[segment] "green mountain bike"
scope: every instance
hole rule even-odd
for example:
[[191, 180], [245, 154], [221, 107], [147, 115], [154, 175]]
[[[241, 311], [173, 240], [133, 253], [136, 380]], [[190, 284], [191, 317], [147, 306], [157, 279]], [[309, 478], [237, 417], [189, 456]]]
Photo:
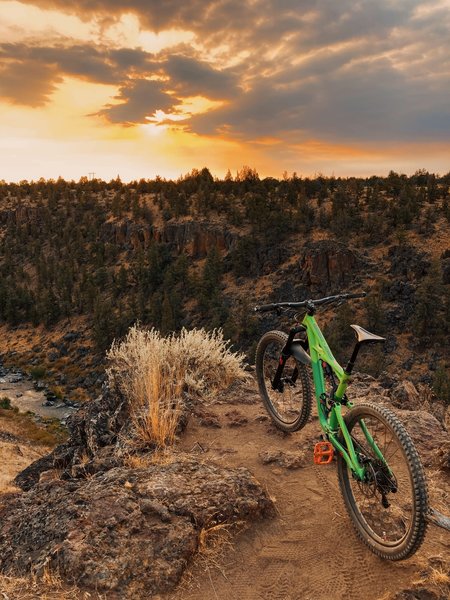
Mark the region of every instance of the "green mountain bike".
[[[346, 394], [357, 355], [362, 345], [383, 342], [384, 338], [369, 332], [357, 325], [351, 325], [356, 334], [357, 339], [352, 355], [344, 370], [335, 359], [314, 317], [317, 307], [341, 303], [350, 299], [364, 297], [366, 293], [349, 293], [302, 302], [284, 302], [254, 307], [256, 312], [274, 311], [279, 315], [288, 311], [306, 311], [302, 319], [295, 316], [295, 325], [287, 334], [281, 331], [269, 331], [262, 336], [256, 349], [256, 374], [262, 401], [275, 425], [282, 431], [295, 432], [305, 425], [311, 413], [312, 401], [312, 387], [314, 387], [319, 421], [323, 432], [323, 441], [315, 445], [314, 462], [320, 465], [329, 464], [336, 455], [339, 485], [347, 511], [360, 538], [376, 554], [384, 559], [401, 560], [410, 557], [421, 545], [426, 533], [428, 504], [426, 479], [419, 456], [409, 435], [397, 417], [388, 409], [370, 402], [353, 405]], [[343, 416], [343, 408], [349, 410]]]

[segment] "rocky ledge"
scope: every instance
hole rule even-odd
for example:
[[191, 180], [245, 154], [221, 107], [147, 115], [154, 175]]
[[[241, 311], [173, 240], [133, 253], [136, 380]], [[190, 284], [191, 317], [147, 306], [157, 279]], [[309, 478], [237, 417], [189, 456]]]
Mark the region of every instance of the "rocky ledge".
[[232, 524], [238, 521], [251, 520], [274, 515], [273, 504], [246, 468], [228, 469], [174, 455], [173, 462], [136, 469], [117, 467], [89, 478], [64, 481], [58, 479], [39, 483], [28, 492], [4, 501], [1, 510], [0, 551], [2, 571], [23, 575], [32, 571], [40, 575], [45, 567], [58, 572], [64, 579], [89, 589], [112, 592], [122, 598], [138, 598], [170, 590], [177, 584], [189, 561], [196, 552], [201, 534], [219, 524]]
[[176, 585], [209, 529], [274, 516], [275, 512], [273, 502], [247, 469], [222, 467], [173, 450], [162, 458], [151, 448], [138, 448], [130, 444], [128, 430], [130, 421], [128, 405], [123, 396], [106, 388], [100, 396], [69, 419], [70, 439], [51, 453], [35, 462], [17, 476], [16, 483], [25, 491], [20, 494], [3, 495], [0, 507], [0, 572], [21, 576], [33, 572], [39, 575], [46, 569], [60, 574], [64, 580], [90, 590], [108, 593], [108, 598], [139, 598], [169, 591]]

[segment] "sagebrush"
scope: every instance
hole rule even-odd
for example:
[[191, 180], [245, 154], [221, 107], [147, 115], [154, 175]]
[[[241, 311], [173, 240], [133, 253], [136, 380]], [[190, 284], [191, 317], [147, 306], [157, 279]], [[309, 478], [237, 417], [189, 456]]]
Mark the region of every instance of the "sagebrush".
[[110, 365], [107, 371], [109, 386], [118, 388], [128, 400], [135, 433], [138, 440], [163, 448], [173, 443], [181, 416], [185, 414], [190, 403], [197, 401], [207, 401], [217, 392], [227, 387], [235, 381], [245, 379], [246, 373], [243, 367], [243, 354], [235, 353], [230, 350], [228, 342], [224, 340], [221, 329], [208, 332], [203, 329], [183, 330], [178, 334], [174, 334], [164, 337], [155, 329], [147, 330], [138, 325], [132, 327], [122, 341], [114, 342], [106, 355]]

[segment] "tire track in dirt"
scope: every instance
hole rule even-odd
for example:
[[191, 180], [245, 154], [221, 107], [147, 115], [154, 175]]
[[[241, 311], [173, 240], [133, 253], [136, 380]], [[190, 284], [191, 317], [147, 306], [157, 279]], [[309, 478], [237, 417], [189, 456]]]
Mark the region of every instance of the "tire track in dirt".
[[[318, 500], [308, 502], [307, 519], [303, 519], [291, 501], [287, 502], [280, 517], [285, 526], [273, 546], [266, 547], [261, 556], [271, 561], [264, 570], [264, 582], [258, 587], [258, 598], [266, 598], [270, 600], [319, 599], [350, 597], [351, 587], [342, 575], [342, 565], [338, 553], [329, 551], [330, 540], [322, 539], [317, 526], [317, 520], [323, 524], [329, 523], [327, 534], [334, 529], [332, 522], [334, 515], [333, 509], [336, 499], [336, 493], [321, 472], [308, 468], [299, 473], [302, 477], [307, 475], [308, 485], [302, 486], [303, 490], [312, 491]], [[288, 489], [295, 486], [289, 485], [286, 490], [286, 498], [296, 498]], [[311, 484], [311, 474], [319, 485]], [[306, 501], [299, 499], [304, 507]], [[299, 580], [303, 582], [299, 588]]]
[[329, 479], [329, 470], [326, 477], [322, 467], [314, 465], [314, 469], [318, 483], [322, 485], [327, 492], [332, 503], [339, 508], [338, 518], [334, 521], [335, 529], [338, 534], [338, 539], [342, 540], [346, 538], [350, 542], [345, 549], [352, 553], [342, 558], [338, 567], [346, 587], [346, 594], [348, 598], [354, 598], [357, 600], [364, 596], [367, 589], [368, 585], [372, 587], [376, 585], [376, 580], [366, 558], [367, 550], [360, 540], [356, 536], [345, 509], [337, 481], [335, 486], [330, 484]]
[[[258, 588], [258, 597], [270, 600], [318, 599], [345, 598], [359, 600], [367, 595], [367, 588], [375, 583], [371, 570], [364, 558], [364, 551], [353, 532], [345, 513], [337, 513], [336, 508], [342, 502], [336, 484], [332, 485], [329, 480], [331, 474], [329, 469], [324, 474], [323, 467], [315, 467], [303, 470], [301, 475], [312, 474], [317, 484], [313, 489], [320, 500], [310, 503], [309, 523], [300, 518], [294, 519], [288, 518], [297, 511], [292, 510], [292, 502], [288, 502], [280, 516], [286, 525], [272, 546], [267, 546], [260, 554], [260, 559], [267, 559], [267, 564], [263, 566], [264, 580]], [[300, 595], [298, 585], [300, 577], [302, 581], [302, 590]], [[311, 513], [315, 514], [318, 519], [311, 522]], [[296, 497], [286, 489], [286, 496]], [[340, 541], [340, 547], [336, 547], [336, 539]]]
[[[418, 573], [418, 562], [408, 561], [397, 563], [382, 560], [373, 554], [357, 537], [344, 506], [338, 483], [335, 463], [322, 467], [313, 465], [313, 448], [318, 436], [318, 424], [313, 420], [302, 431], [290, 436], [282, 435], [261, 419], [254, 406], [239, 406], [239, 412], [247, 418], [247, 424], [240, 428], [227, 428], [226, 413], [230, 407], [225, 405], [215, 409], [223, 428], [213, 430], [191, 424], [183, 443], [189, 448], [199, 441], [207, 451], [207, 457], [222, 464], [248, 467], [275, 500], [278, 515], [272, 520], [253, 525], [233, 538], [228, 548], [206, 568], [196, 561], [190, 570], [195, 587], [179, 588], [169, 600], [375, 600], [380, 598], [388, 591], [399, 590], [407, 586]], [[267, 452], [310, 453], [310, 462], [304, 468], [288, 469], [276, 464], [263, 464], [260, 455]], [[442, 541], [435, 535], [426, 540], [427, 552], [439, 553], [443, 551]], [[235, 449], [232, 453], [223, 451], [229, 448]]]

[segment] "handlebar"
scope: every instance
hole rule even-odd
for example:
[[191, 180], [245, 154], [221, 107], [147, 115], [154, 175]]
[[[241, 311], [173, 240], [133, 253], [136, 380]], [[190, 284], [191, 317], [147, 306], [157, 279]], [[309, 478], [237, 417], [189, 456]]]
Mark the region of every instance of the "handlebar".
[[358, 293], [349, 293], [326, 297], [315, 300], [307, 300], [300, 302], [283, 302], [264, 305], [256, 306], [254, 308], [254, 312], [262, 312], [275, 311], [279, 312], [284, 308], [291, 308], [295, 309], [304, 307], [308, 309], [313, 309], [318, 306], [351, 299], [362, 298], [366, 296], [366, 292], [360, 292]]

